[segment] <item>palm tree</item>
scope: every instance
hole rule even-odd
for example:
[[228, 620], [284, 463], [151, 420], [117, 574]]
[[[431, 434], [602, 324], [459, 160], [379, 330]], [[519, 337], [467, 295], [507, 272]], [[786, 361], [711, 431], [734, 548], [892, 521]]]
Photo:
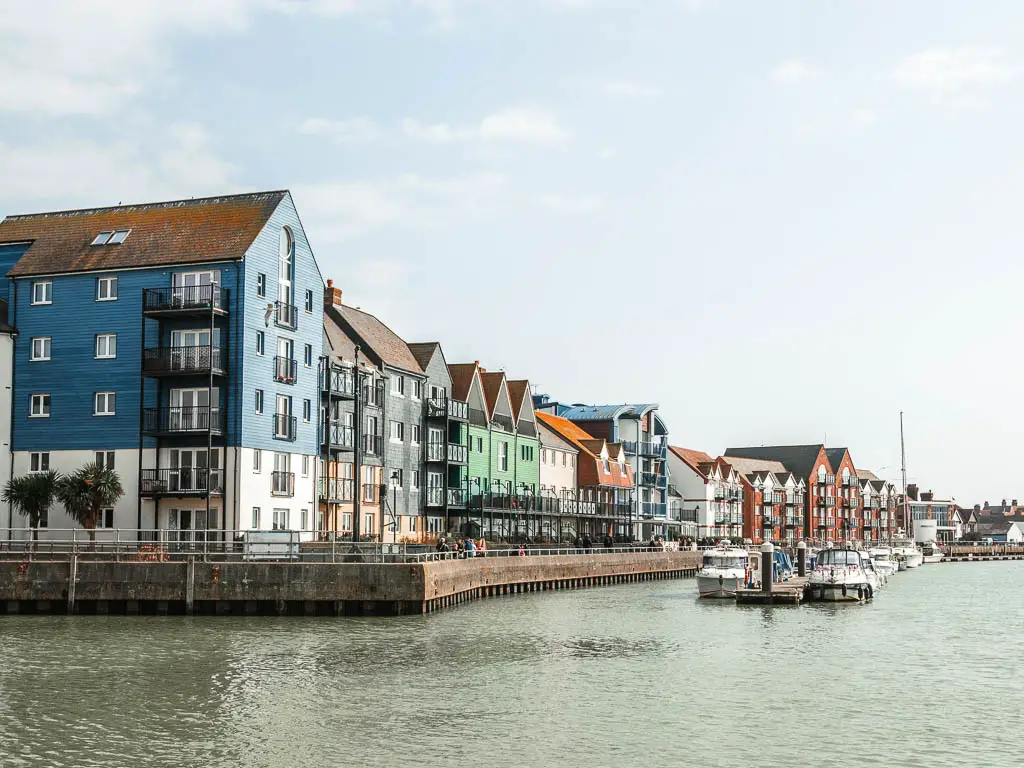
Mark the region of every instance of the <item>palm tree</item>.
[[57, 484], [56, 495], [72, 518], [87, 530], [91, 543], [95, 538], [95, 530], [101, 509], [113, 506], [124, 493], [119, 477], [115, 471], [107, 468], [103, 463], [90, 463], [70, 474], [60, 478]]
[[2, 492], [3, 501], [12, 505], [29, 518], [29, 523], [33, 531], [33, 540], [38, 540], [39, 526], [53, 503], [60, 477], [56, 471], [51, 470], [40, 473], [33, 473], [12, 479], [7, 483]]

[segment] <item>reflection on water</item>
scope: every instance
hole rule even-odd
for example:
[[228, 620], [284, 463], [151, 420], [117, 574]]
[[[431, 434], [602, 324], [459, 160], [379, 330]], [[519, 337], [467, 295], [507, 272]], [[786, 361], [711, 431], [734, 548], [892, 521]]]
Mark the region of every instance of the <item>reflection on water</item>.
[[694, 600], [692, 580], [523, 595], [484, 601], [425, 617], [378, 619], [87, 617], [0, 617], [0, 766], [146, 766], [427, 766], [470, 765], [547, 766], [801, 766], [811, 762], [841, 766], [1019, 765], [1003, 741], [973, 727], [980, 713], [1017, 713], [1024, 709], [1024, 693], [1015, 669], [1024, 645], [1024, 562], [933, 565], [896, 576], [878, 599], [864, 606], [738, 607]]

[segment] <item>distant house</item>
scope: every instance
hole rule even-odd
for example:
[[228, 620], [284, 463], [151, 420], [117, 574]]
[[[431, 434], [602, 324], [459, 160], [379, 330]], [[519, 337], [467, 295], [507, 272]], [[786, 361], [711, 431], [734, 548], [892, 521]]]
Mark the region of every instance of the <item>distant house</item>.
[[986, 522], [978, 522], [977, 531], [981, 539], [990, 539], [995, 543], [1019, 543], [1024, 542], [1024, 523], [1007, 519], [994, 519], [989, 517]]

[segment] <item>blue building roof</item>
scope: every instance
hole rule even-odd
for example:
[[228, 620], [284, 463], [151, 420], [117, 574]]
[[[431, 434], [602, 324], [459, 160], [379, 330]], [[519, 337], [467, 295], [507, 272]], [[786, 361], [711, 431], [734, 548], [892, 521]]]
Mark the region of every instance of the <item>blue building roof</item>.
[[620, 404], [618, 405], [574, 405], [560, 410], [559, 415], [572, 421], [597, 421], [614, 420], [621, 417], [634, 418], [640, 418], [650, 410], [658, 408], [658, 404]]

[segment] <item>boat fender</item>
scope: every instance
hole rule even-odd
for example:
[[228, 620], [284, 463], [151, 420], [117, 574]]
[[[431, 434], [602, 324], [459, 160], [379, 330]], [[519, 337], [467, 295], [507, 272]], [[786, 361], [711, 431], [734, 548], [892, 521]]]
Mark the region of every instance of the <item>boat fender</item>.
[[864, 597], [864, 593], [863, 586], [858, 586], [858, 599], [863, 601]]
[[847, 596], [847, 585], [843, 583], [842, 588], [842, 596], [845, 597]]
[[867, 598], [870, 599], [873, 597], [873, 589], [874, 588], [869, 585], [867, 588]]

